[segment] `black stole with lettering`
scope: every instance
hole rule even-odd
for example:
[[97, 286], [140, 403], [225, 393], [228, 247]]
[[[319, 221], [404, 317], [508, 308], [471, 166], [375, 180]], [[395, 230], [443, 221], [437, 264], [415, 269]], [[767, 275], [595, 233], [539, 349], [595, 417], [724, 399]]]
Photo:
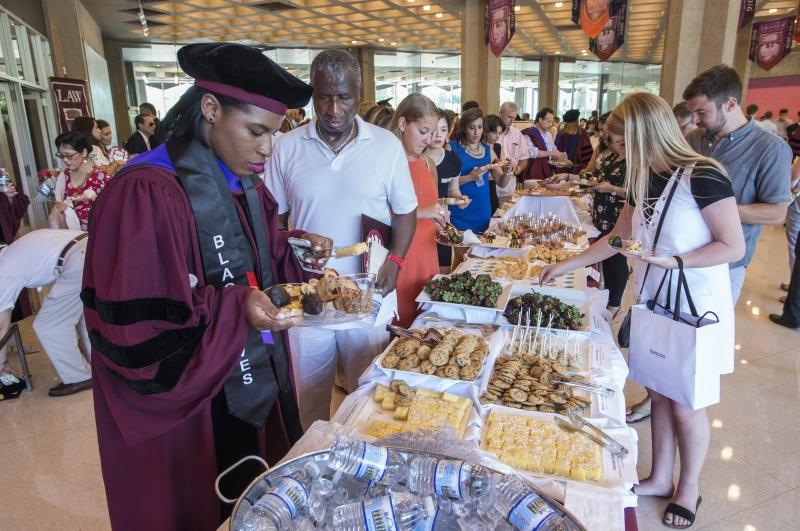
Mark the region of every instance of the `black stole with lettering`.
[[[261, 288], [273, 284], [269, 234], [262, 216], [261, 203], [254, 187], [257, 177], [252, 175], [241, 178], [244, 194], [244, 208], [247, 214], [249, 227], [257, 245], [255, 251], [251, 247], [234, 203], [234, 199], [225, 177], [209, 149], [195, 140], [189, 143], [168, 142], [166, 148], [180, 181], [190, 200], [196, 224], [206, 282], [213, 286], [249, 285], [248, 272], [252, 276], [256, 271], [256, 264], [260, 265], [258, 273]], [[302, 436], [297, 405], [289, 380], [287, 356], [279, 333], [273, 334], [273, 344], [265, 344], [258, 329], [250, 328], [245, 349], [224, 386], [228, 409], [232, 415], [255, 427], [263, 426], [273, 406], [278, 402], [289, 438], [293, 441]]]

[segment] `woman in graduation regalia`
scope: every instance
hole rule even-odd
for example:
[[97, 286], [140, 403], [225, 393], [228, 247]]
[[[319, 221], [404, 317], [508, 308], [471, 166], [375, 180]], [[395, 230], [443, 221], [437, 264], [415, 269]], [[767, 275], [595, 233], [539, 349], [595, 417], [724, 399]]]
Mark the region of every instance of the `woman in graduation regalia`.
[[[92, 212], [82, 295], [91, 342], [95, 412], [102, 467], [112, 527], [116, 530], [215, 530], [226, 514], [213, 492], [216, 474], [245, 455], [261, 454], [274, 464], [302, 434], [290, 378], [288, 343], [281, 332], [297, 321], [275, 307], [261, 290], [273, 284], [302, 280], [302, 271], [286, 241], [291, 236], [308, 238], [321, 248], [330, 248], [331, 240], [303, 232], [278, 230], [277, 204], [258, 176], [271, 152], [271, 138], [282, 122], [286, 108], [303, 107], [309, 100], [313, 89], [265, 57], [259, 50], [241, 45], [213, 43], [184, 46], [178, 53], [179, 66], [197, 81], [167, 115], [159, 128], [167, 143], [139, 157], [116, 175], [100, 196]], [[221, 488], [228, 497], [237, 496], [258, 471], [244, 469]]]

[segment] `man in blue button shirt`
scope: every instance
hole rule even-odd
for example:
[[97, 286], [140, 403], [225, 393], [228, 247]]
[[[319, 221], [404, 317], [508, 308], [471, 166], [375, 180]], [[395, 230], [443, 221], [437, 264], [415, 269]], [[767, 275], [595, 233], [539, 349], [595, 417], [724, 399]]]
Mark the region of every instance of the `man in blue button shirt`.
[[741, 79], [735, 70], [725, 65], [718, 65], [698, 75], [685, 89], [683, 96], [698, 128], [687, 136], [688, 143], [699, 153], [715, 159], [725, 167], [732, 182], [746, 241], [746, 254], [740, 261], [730, 264], [731, 286], [734, 302], [738, 300], [745, 277], [745, 271], [753, 256], [762, 225], [783, 223], [790, 200], [790, 170], [792, 155], [788, 145], [778, 137], [763, 130], [752, 121], [748, 121], [741, 109], [742, 87]]

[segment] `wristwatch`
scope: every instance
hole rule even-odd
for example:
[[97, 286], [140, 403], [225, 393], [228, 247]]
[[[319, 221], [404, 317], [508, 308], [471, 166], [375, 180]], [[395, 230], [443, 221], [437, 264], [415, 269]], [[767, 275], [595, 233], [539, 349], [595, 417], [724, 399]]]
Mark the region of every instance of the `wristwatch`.
[[387, 258], [387, 262], [393, 262], [397, 264], [399, 269], [402, 269], [404, 265], [405, 261], [405, 259], [396, 255], [392, 254], [389, 254]]

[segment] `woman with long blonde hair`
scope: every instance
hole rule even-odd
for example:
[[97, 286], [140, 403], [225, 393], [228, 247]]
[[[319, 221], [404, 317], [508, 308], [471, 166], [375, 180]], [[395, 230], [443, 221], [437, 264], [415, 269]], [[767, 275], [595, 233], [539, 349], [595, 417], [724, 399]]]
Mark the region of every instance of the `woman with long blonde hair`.
[[396, 110], [388, 127], [401, 141], [406, 154], [418, 204], [417, 213], [417, 223], [413, 239], [406, 256], [405, 264], [398, 277], [397, 286], [399, 324], [404, 327], [410, 326], [418, 312], [415, 300], [428, 280], [439, 272], [438, 256], [436, 242], [436, 234], [449, 222], [449, 211], [438, 200], [437, 170], [435, 163], [423, 153], [431, 141], [439, 119], [438, 110], [433, 102], [421, 93], [412, 93], [401, 102]]
[[[628, 96], [610, 115], [606, 126], [610, 142], [623, 143], [627, 162], [625, 185], [627, 201], [609, 237], [640, 241], [643, 253], [626, 255], [633, 260], [635, 294], [639, 294], [639, 302], [654, 299], [667, 270], [676, 269], [682, 260], [692, 298], [699, 313], [713, 310], [718, 317], [723, 342], [717, 346], [719, 374], [732, 373], [734, 354], [734, 317], [727, 264], [741, 258], [746, 248], [731, 183], [724, 169], [717, 162], [693, 152], [682, 135], [670, 108], [663, 99], [648, 93], [637, 93]], [[672, 497], [664, 513], [663, 524], [681, 529], [692, 526], [700, 502], [699, 477], [710, 441], [708, 418], [704, 409], [694, 410], [690, 406], [648, 389], [652, 402], [652, 468], [650, 476], [641, 480], [635, 491], [636, 495]], [[545, 267], [540, 276], [542, 284], [571, 270], [605, 260], [620, 251], [609, 246], [608, 239], [600, 239], [579, 255], [565, 262]], [[680, 457], [680, 472], [677, 486], [673, 488], [676, 442]], [[631, 350], [628, 357], [631, 362], [647, 353]], [[675, 276], [666, 287], [674, 293], [678, 284]], [[655, 233], [663, 217], [663, 223], [656, 243]], [[637, 327], [634, 320], [630, 335], [636, 337]], [[667, 297], [663, 290], [658, 302]]]

